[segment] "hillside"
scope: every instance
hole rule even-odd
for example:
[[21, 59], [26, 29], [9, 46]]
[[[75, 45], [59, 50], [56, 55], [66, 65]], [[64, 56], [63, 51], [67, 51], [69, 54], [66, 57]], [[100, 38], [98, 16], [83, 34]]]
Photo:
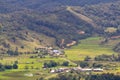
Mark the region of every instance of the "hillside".
[[93, 20], [86, 16], [82, 14], [75, 12], [71, 7], [67, 7], [67, 10], [77, 17], [81, 19], [80, 20], [86, 21], [84, 22], [91, 24], [95, 29], [97, 26], [94, 22]]
[[120, 80], [120, 0], [0, 0], [0, 80], [57, 80]]
[[120, 52], [120, 43], [118, 43], [114, 48], [113, 50], [117, 52]]
[[[87, 37], [95, 35], [99, 35], [106, 36], [107, 33], [107, 37], [117, 35], [119, 35], [120, 30], [119, 29], [119, 12], [117, 12], [119, 8], [119, 0], [103, 0], [105, 1], [97, 0], [90, 0], [92, 1], [86, 0], [80, 0], [82, 1], [76, 0], [70, 0], [72, 1], [64, 0], [15, 0], [2, 0], [0, 3], [0, 41], [1, 51], [3, 52], [9, 49], [15, 50], [17, 48], [21, 51], [29, 51], [34, 50], [35, 47], [46, 46], [58, 46], [61, 48], [68, 47], [74, 45], [73, 42], [76, 43], [81, 39], [87, 38]], [[114, 27], [117, 28], [117, 32], [110, 34], [103, 31], [106, 29], [110, 27]], [[67, 6], [68, 6], [72, 7], [74, 12], [66, 10]], [[101, 7], [101, 5], [107, 9], [108, 10], [103, 11]], [[73, 15], [77, 13], [77, 16], [81, 14], [83, 18]], [[116, 14], [114, 17], [114, 13], [112, 13], [113, 9], [115, 13], [116, 12]], [[83, 19], [86, 15], [87, 21]], [[24, 49], [20, 48], [24, 46]], [[113, 19], [114, 20], [116, 21], [114, 23]], [[110, 13], [108, 14], [105, 13]], [[108, 16], [113, 16], [111, 17]]]

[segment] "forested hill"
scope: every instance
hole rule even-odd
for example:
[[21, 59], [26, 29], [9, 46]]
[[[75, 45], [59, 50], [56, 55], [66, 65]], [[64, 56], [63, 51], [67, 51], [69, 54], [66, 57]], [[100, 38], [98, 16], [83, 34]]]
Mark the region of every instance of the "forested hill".
[[0, 12], [3, 13], [7, 13], [15, 11], [18, 11], [26, 8], [27, 9], [34, 9], [35, 10], [40, 9], [47, 10], [45, 9], [49, 10], [49, 8], [55, 8], [55, 6], [60, 6], [58, 7], [63, 6], [83, 6], [97, 4], [104, 3], [113, 2], [120, 1], [118, 0], [1, 0], [0, 3]]
[[[35, 47], [46, 46], [56, 46], [56, 45], [60, 47], [68, 47], [76, 43], [80, 39], [82, 39], [93, 35], [94, 34], [101, 35], [106, 34], [110, 36], [113, 35], [118, 35], [119, 31], [119, 22], [114, 26], [115, 23], [111, 22], [111, 20], [109, 24], [110, 17], [108, 16], [114, 16], [114, 20], [120, 20], [120, 18], [116, 15], [115, 17], [113, 12], [112, 14], [112, 10], [116, 11], [119, 16], [120, 12], [118, 11], [120, 6], [118, 5], [119, 1], [120, 0], [0, 0], [0, 49], [1, 51], [5, 51], [8, 49], [14, 49], [18, 48], [21, 51], [25, 51], [34, 50]], [[92, 25], [84, 20], [81, 19], [67, 10], [67, 6], [71, 6], [76, 13], [80, 14], [80, 13], [87, 17], [91, 18], [93, 20], [94, 24], [98, 24], [97, 29]], [[114, 33], [110, 34], [106, 32], [109, 27], [115, 28], [116, 30]], [[96, 5], [100, 5], [101, 3], [106, 9], [107, 7], [106, 13], [100, 11], [99, 8], [101, 7]], [[100, 25], [99, 20], [104, 20], [108, 23], [104, 26], [101, 26], [105, 24], [103, 21]], [[98, 15], [96, 17], [95, 13], [96, 14]], [[110, 14], [105, 14], [109, 13], [110, 11]], [[106, 27], [106, 25], [110, 25]], [[106, 5], [110, 4], [109, 5], [109, 6]]]

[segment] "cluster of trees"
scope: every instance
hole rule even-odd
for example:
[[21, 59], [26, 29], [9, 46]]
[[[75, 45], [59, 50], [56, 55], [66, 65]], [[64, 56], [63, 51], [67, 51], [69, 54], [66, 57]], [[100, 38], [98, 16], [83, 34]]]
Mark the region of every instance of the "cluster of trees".
[[4, 71], [8, 69], [18, 69], [18, 64], [16, 60], [13, 65], [4, 65], [0, 63], [0, 71]]
[[[104, 54], [96, 56], [94, 58], [94, 61], [120, 61], [120, 54], [115, 54], [109, 55]], [[86, 56], [83, 62], [86, 63], [88, 62], [86, 61], [90, 61], [93, 60], [91, 57], [87, 56]]]
[[82, 61], [80, 62], [79, 63], [80, 67], [84, 68], [89, 67], [97, 68], [101, 68], [105, 65], [98, 63], [90, 63], [86, 61]]
[[85, 61], [81, 61], [79, 65], [81, 66], [79, 67], [86, 68], [84, 67], [89, 67], [89, 63]]
[[58, 77], [54, 78], [50, 78], [49, 80], [80, 80], [81, 78], [82, 77], [77, 74], [59, 74]]
[[[51, 80], [82, 80], [80, 79], [89, 80], [119, 80], [120, 78], [120, 76], [118, 75], [111, 74], [109, 73], [103, 74], [99, 74], [91, 75], [93, 74], [86, 75], [83, 73], [72, 72], [70, 73], [60, 73], [57, 77], [48, 79]], [[44, 78], [39, 78], [41, 79], [37, 79], [40, 80], [44, 80]]]
[[8, 55], [13, 56], [18, 56], [19, 54], [17, 47], [15, 51], [11, 50], [8, 50], [7, 53]]
[[86, 78], [85, 80], [119, 80], [120, 78], [120, 76], [118, 75], [116, 75], [108, 73], [109, 74], [104, 74], [92, 75], [91, 76]]
[[120, 61], [120, 54], [116, 55], [112, 54], [114, 55], [106, 55], [105, 54], [97, 56], [93, 59], [96, 61]]
[[[97, 68], [101, 68], [105, 65], [95, 62], [93, 63], [89, 62], [93, 60], [90, 56], [86, 56], [84, 59], [84, 61], [77, 62], [78, 65], [83, 68], [90, 67]], [[97, 61], [95, 59], [97, 58], [98, 59], [96, 56], [94, 60]], [[102, 60], [97, 60], [100, 61]]]
[[120, 52], [120, 43], [118, 43], [113, 49], [114, 51], [119, 52]]
[[[48, 36], [52, 37], [56, 39], [56, 44], [61, 47], [60, 44], [62, 39], [65, 39], [64, 44], [61, 46], [66, 46], [66, 44], [67, 44], [73, 41], [73, 40], [78, 41], [80, 39], [86, 38], [87, 37], [91, 35], [93, 29], [91, 25], [81, 20], [80, 20], [73, 15], [67, 11], [62, 7], [61, 6], [53, 7], [54, 6], [56, 5], [50, 6], [46, 5], [47, 8], [44, 9], [41, 5], [42, 5], [41, 3], [46, 3], [42, 0], [40, 1], [36, 0], [38, 1], [29, 1], [31, 2], [31, 5], [27, 4], [27, 5], [25, 4], [29, 2], [28, 1], [24, 1], [22, 2], [22, 6], [19, 5], [21, 5], [21, 1], [13, 1], [16, 3], [14, 4], [16, 7], [11, 6], [11, 5], [10, 1], [3, 1], [0, 3], [4, 3], [8, 4], [6, 5], [5, 6], [1, 4], [2, 9], [0, 10], [4, 10], [0, 13], [7, 13], [12, 12], [10, 16], [9, 14], [6, 15], [10, 17], [5, 18], [7, 17], [2, 18], [0, 15], [0, 18], [3, 23], [2, 23], [5, 27], [1, 30], [6, 32], [5, 35], [7, 34], [8, 37], [8, 34], [10, 38], [15, 42], [16, 39], [11, 36], [17, 35], [14, 37], [18, 37], [22, 39], [23, 41], [25, 38], [23, 36], [18, 33], [17, 32], [23, 29], [25, 30], [27, 29], [40, 33], [42, 33]], [[81, 31], [85, 31], [87, 33], [83, 35], [78, 34], [79, 30]], [[57, 4], [61, 2], [63, 6], [63, 2], [67, 2], [65, 1], [58, 0], [60, 1], [54, 1]], [[53, 4], [53, 1], [51, 1], [53, 0], [46, 2], [49, 4]], [[27, 8], [30, 8], [34, 10], [34, 12], [30, 11], [30, 9], [27, 10]], [[67, 1], [68, 5], [70, 3], [75, 1]], [[19, 9], [23, 9], [24, 10], [20, 10], [20, 15], [19, 13]], [[13, 11], [17, 11], [18, 15], [15, 14], [17, 13]], [[41, 13], [41, 11], [47, 13]], [[49, 9], [51, 6], [52, 8], [53, 9]], [[36, 3], [34, 4], [32, 4], [32, 2]], [[77, 4], [78, 2], [77, 2], [73, 4]], [[55, 19], [53, 22], [52, 19]], [[81, 2], [79, 0], [80, 4]], [[39, 3], [40, 5], [37, 4]], [[11, 32], [13, 33], [8, 33]], [[47, 2], [51, 2], [49, 3]], [[24, 5], [26, 6], [23, 6]], [[7, 7], [8, 6], [10, 7]], [[51, 10], [53, 11], [50, 11]], [[45, 6], [45, 4], [44, 5]]]
[[43, 66], [45, 67], [43, 68], [49, 68], [59, 66], [69, 66], [69, 62], [67, 61], [65, 61], [61, 64], [57, 62], [53, 61], [49, 61], [51, 62], [45, 62]]
[[98, 24], [103, 27], [114, 27], [118, 28], [119, 24], [120, 26], [119, 17], [118, 17], [120, 13], [119, 11], [120, 9], [119, 10], [120, 5], [119, 4], [120, 2], [119, 1], [117, 2], [106, 4], [101, 4], [97, 5], [85, 6], [83, 9], [83, 13], [87, 15], [91, 18]]

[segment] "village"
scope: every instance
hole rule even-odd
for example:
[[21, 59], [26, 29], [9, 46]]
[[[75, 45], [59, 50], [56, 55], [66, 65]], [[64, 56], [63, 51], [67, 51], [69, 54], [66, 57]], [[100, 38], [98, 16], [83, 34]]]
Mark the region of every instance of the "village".
[[50, 70], [50, 73], [61, 73], [73, 71], [84, 72], [103, 72], [105, 70], [101, 68], [84, 68], [78, 67], [74, 67], [72, 68], [65, 68], [53, 69]]
[[[86, 72], [102, 72], [105, 70], [101, 68], [83, 68], [79, 66], [77, 67], [69, 67], [71, 68], [68, 67], [64, 68], [64, 67], [53, 69], [54, 68], [50, 68], [50, 73], [61, 73], [73, 71]], [[47, 55], [49, 55], [54, 57], [58, 56], [59, 58], [62, 54], [62, 57], [65, 53], [64, 50], [56, 49], [55, 49], [51, 47], [39, 47], [41, 48], [37, 48], [35, 49], [37, 53], [42, 53], [40, 52], [47, 53]], [[47, 67], [42, 67], [45, 68]]]
[[53, 56], [60, 56], [65, 54], [63, 53], [65, 53], [63, 49], [56, 49], [52, 47], [38, 47], [40, 48], [35, 48], [35, 53], [41, 53], [55, 57]]

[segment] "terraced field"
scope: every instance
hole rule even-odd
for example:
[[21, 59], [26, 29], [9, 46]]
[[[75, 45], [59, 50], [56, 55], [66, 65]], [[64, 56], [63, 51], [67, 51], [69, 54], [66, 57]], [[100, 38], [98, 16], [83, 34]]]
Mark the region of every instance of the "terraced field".
[[[29, 58], [30, 56], [34, 56], [37, 54], [33, 54], [25, 55], [24, 54], [14, 57], [7, 57], [9, 56], [5, 57], [4, 55], [4, 59], [0, 59], [0, 63], [5, 64], [3, 65], [8, 65], [8, 64], [10, 65], [14, 63], [16, 61], [18, 61], [18, 69], [14, 70], [16, 69], [9, 70], [3, 71], [5, 72], [0, 72], [0, 80], [16, 80], [17, 77], [17, 80], [35, 80], [41, 77], [47, 78], [46, 79], [56, 75], [57, 74], [53, 74], [49, 73], [50, 69], [44, 69], [42, 68], [44, 63], [44, 62], [48, 62], [52, 60], [53, 61], [57, 62], [57, 63], [61, 64], [65, 61], [69, 61], [70, 65], [70, 66], [67, 67], [71, 67], [76, 66], [76, 64], [70, 61], [64, 57], [63, 58], [61, 57], [54, 57], [46, 56], [46, 58]], [[35, 76], [25, 76], [25, 74], [32, 74]], [[55, 68], [59, 68], [64, 66], [58, 66], [56, 67], [52, 67]]]
[[105, 54], [107, 55], [108, 53], [108, 55], [115, 54], [117, 53], [112, 50], [115, 45], [120, 41], [120, 39], [110, 41], [112, 40], [109, 40], [109, 42], [104, 44], [100, 44], [101, 42], [101, 40], [102, 42], [104, 38], [100, 37], [91, 37], [80, 41], [79, 40], [79, 44], [75, 46], [74, 46], [70, 49], [66, 49], [66, 51], [65, 51], [68, 58], [69, 59], [74, 61], [79, 60], [83, 60], [85, 56], [89, 56], [93, 58], [94, 57], [98, 55]]

